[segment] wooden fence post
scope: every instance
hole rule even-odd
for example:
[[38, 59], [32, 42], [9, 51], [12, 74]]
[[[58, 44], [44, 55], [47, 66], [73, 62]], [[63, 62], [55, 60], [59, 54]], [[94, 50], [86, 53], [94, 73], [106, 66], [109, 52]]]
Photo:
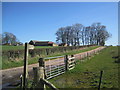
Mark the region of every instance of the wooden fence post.
[[24, 74], [23, 79], [23, 88], [27, 88], [27, 82], [28, 70], [28, 43], [25, 43], [25, 49], [24, 62], [24, 72], [23, 76]]
[[[74, 63], [76, 66], [76, 62], [75, 57], [74, 59]], [[74, 56], [75, 55], [71, 55], [71, 58], [73, 58]]]
[[65, 69], [67, 72], [68, 68], [68, 55], [65, 55], [65, 59], [64, 57], [65, 61], [64, 59], [65, 63]]
[[100, 79], [99, 83], [98, 90], [100, 90], [100, 89], [102, 78], [103, 71], [101, 71], [100, 74]]
[[40, 81], [40, 79], [44, 79], [45, 78], [45, 74], [44, 63], [44, 59], [42, 58], [40, 58], [38, 62], [39, 62], [39, 67], [33, 67], [34, 75], [34, 82], [37, 88], [40, 88], [40, 90], [44, 90], [45, 88], [45, 84]]
[[37, 67], [33, 67], [34, 78], [33, 82], [34, 80], [34, 85], [38, 85], [37, 84], [39, 80], [39, 76], [38, 78], [39, 75], [39, 72], [37, 71], [39, 71]]
[[44, 58], [40, 58], [38, 61], [39, 63], [39, 67], [44, 67], [45, 62], [44, 64]]
[[39, 67], [44, 67], [44, 77], [46, 80], [45, 69], [45, 63], [44, 58], [39, 58], [38, 63], [39, 61]]
[[44, 90], [44, 84], [41, 82], [40, 81], [41, 78], [45, 79], [44, 78], [44, 67], [33, 67], [34, 75], [34, 82], [37, 88], [42, 88], [39, 90]]
[[[40, 77], [41, 79], [45, 79], [46, 78], [45, 75], [45, 63], [44, 58], [40, 58], [38, 62], [39, 62], [39, 67], [41, 68], [40, 71]], [[43, 88], [43, 90], [47, 88], [46, 87], [44, 83], [41, 82], [43, 81], [39, 81], [39, 88], [40, 86], [42, 90]]]
[[74, 57], [74, 55], [71, 55], [71, 57]]

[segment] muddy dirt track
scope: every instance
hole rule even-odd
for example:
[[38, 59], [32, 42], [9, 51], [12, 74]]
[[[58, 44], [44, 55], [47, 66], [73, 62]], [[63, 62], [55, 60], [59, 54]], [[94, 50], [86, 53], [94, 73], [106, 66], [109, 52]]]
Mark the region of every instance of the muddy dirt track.
[[[0, 70], [1, 73], [2, 71], [2, 83], [0, 83], [1, 86], [3, 83], [3, 85], [7, 83], [11, 83], [17, 81], [15, 80], [20, 80], [20, 75], [23, 74], [23, 66], [19, 67], [13, 68], [2, 70]], [[98, 47], [100, 48], [96, 48], [96, 49], [81, 53], [74, 55], [75, 59], [81, 59], [87, 56], [89, 56], [95, 53], [96, 53], [106, 47]], [[64, 58], [57, 58], [59, 59], [55, 59], [50, 61], [48, 60], [49, 61], [45, 61], [45, 65], [47, 65], [52, 64], [50, 65], [55, 64], [53, 65], [60, 63], [58, 64], [62, 63], [60, 64], [64, 63]], [[28, 65], [28, 73], [31, 77], [33, 74], [33, 70], [32, 72], [33, 68], [34, 67], [38, 67], [39, 66], [38, 62], [37, 64], [34, 64]], [[84, 49], [86, 48], [81, 48]]]

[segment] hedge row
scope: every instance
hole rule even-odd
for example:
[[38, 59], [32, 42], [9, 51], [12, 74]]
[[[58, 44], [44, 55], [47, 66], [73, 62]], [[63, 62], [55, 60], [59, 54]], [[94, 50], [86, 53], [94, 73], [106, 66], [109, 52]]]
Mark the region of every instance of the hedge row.
[[[29, 56], [32, 57], [40, 56], [45, 55], [51, 55], [56, 53], [65, 52], [77, 49], [81, 49], [81, 48], [93, 46], [94, 45], [86, 45], [84, 46], [73, 46], [61, 47], [47, 48], [43, 48], [37, 49], [29, 50]], [[18, 51], [14, 50], [10, 50], [8, 51], [2, 51], [2, 55], [3, 57], [7, 57], [8, 60], [12, 60], [21, 59], [22, 58], [23, 60], [24, 56], [24, 50], [16, 50]]]

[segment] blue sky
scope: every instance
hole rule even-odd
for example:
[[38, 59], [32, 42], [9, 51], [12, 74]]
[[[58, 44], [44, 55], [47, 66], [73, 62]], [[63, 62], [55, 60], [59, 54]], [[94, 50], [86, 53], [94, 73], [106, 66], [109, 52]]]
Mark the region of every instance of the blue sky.
[[55, 43], [56, 38], [55, 34], [58, 29], [58, 28], [71, 25], [77, 23], [83, 24], [84, 26], [88, 26], [95, 22], [100, 22], [104, 25], [107, 26], [107, 30], [112, 34], [112, 37], [105, 43], [108, 45], [112, 44], [113, 45], [117, 45], [118, 43], [118, 3], [116, 2], [5, 2], [3, 3], [2, 4], [2, 24], [3, 28], [2, 32], [10, 32], [16, 35], [19, 40], [24, 43], [24, 42], [28, 42], [31, 40], [41, 40], [54, 41]]

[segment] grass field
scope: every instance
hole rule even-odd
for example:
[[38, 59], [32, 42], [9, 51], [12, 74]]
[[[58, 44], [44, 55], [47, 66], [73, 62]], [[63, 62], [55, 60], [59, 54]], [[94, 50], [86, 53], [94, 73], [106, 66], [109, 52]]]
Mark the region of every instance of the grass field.
[[[23, 60], [15, 61], [9, 61], [4, 58], [2, 60], [2, 69], [4, 69], [16, 67], [23, 66]], [[89, 47], [85, 49], [81, 50], [77, 50], [71, 51], [64, 53], [56, 53], [52, 55], [48, 56], [41, 56], [44, 57], [50, 57], [57, 56], [68, 55], [75, 54], [87, 51], [94, 49], [99, 47], [100, 46], [96, 46], [92, 47]], [[37, 63], [39, 58], [41, 57], [36, 57], [34, 58], [29, 58], [28, 63], [31, 64]]]
[[[6, 45], [2, 46], [2, 48], [3, 51], [14, 50], [24, 50], [24, 46], [11, 46]], [[53, 46], [35, 46], [35, 49], [42, 48], [53, 48]]]
[[[78, 60], [76, 67], [73, 70], [69, 71], [68, 71], [64, 74], [54, 78], [50, 80], [48, 80], [56, 86], [56, 87], [60, 88], [94, 88], [89, 90], [97, 90], [98, 85], [99, 83], [100, 71], [103, 70], [103, 74], [101, 88], [104, 88], [104, 90], [109, 90], [105, 88], [118, 88], [118, 63], [115, 63], [115, 59], [111, 57], [116, 56], [118, 56], [118, 48], [116, 47], [109, 47], [105, 49], [98, 54], [93, 57], [90, 59], [86, 59], [83, 61]], [[117, 89], [111, 89], [114, 90], [119, 90]], [[84, 89], [80, 89], [82, 90]]]

